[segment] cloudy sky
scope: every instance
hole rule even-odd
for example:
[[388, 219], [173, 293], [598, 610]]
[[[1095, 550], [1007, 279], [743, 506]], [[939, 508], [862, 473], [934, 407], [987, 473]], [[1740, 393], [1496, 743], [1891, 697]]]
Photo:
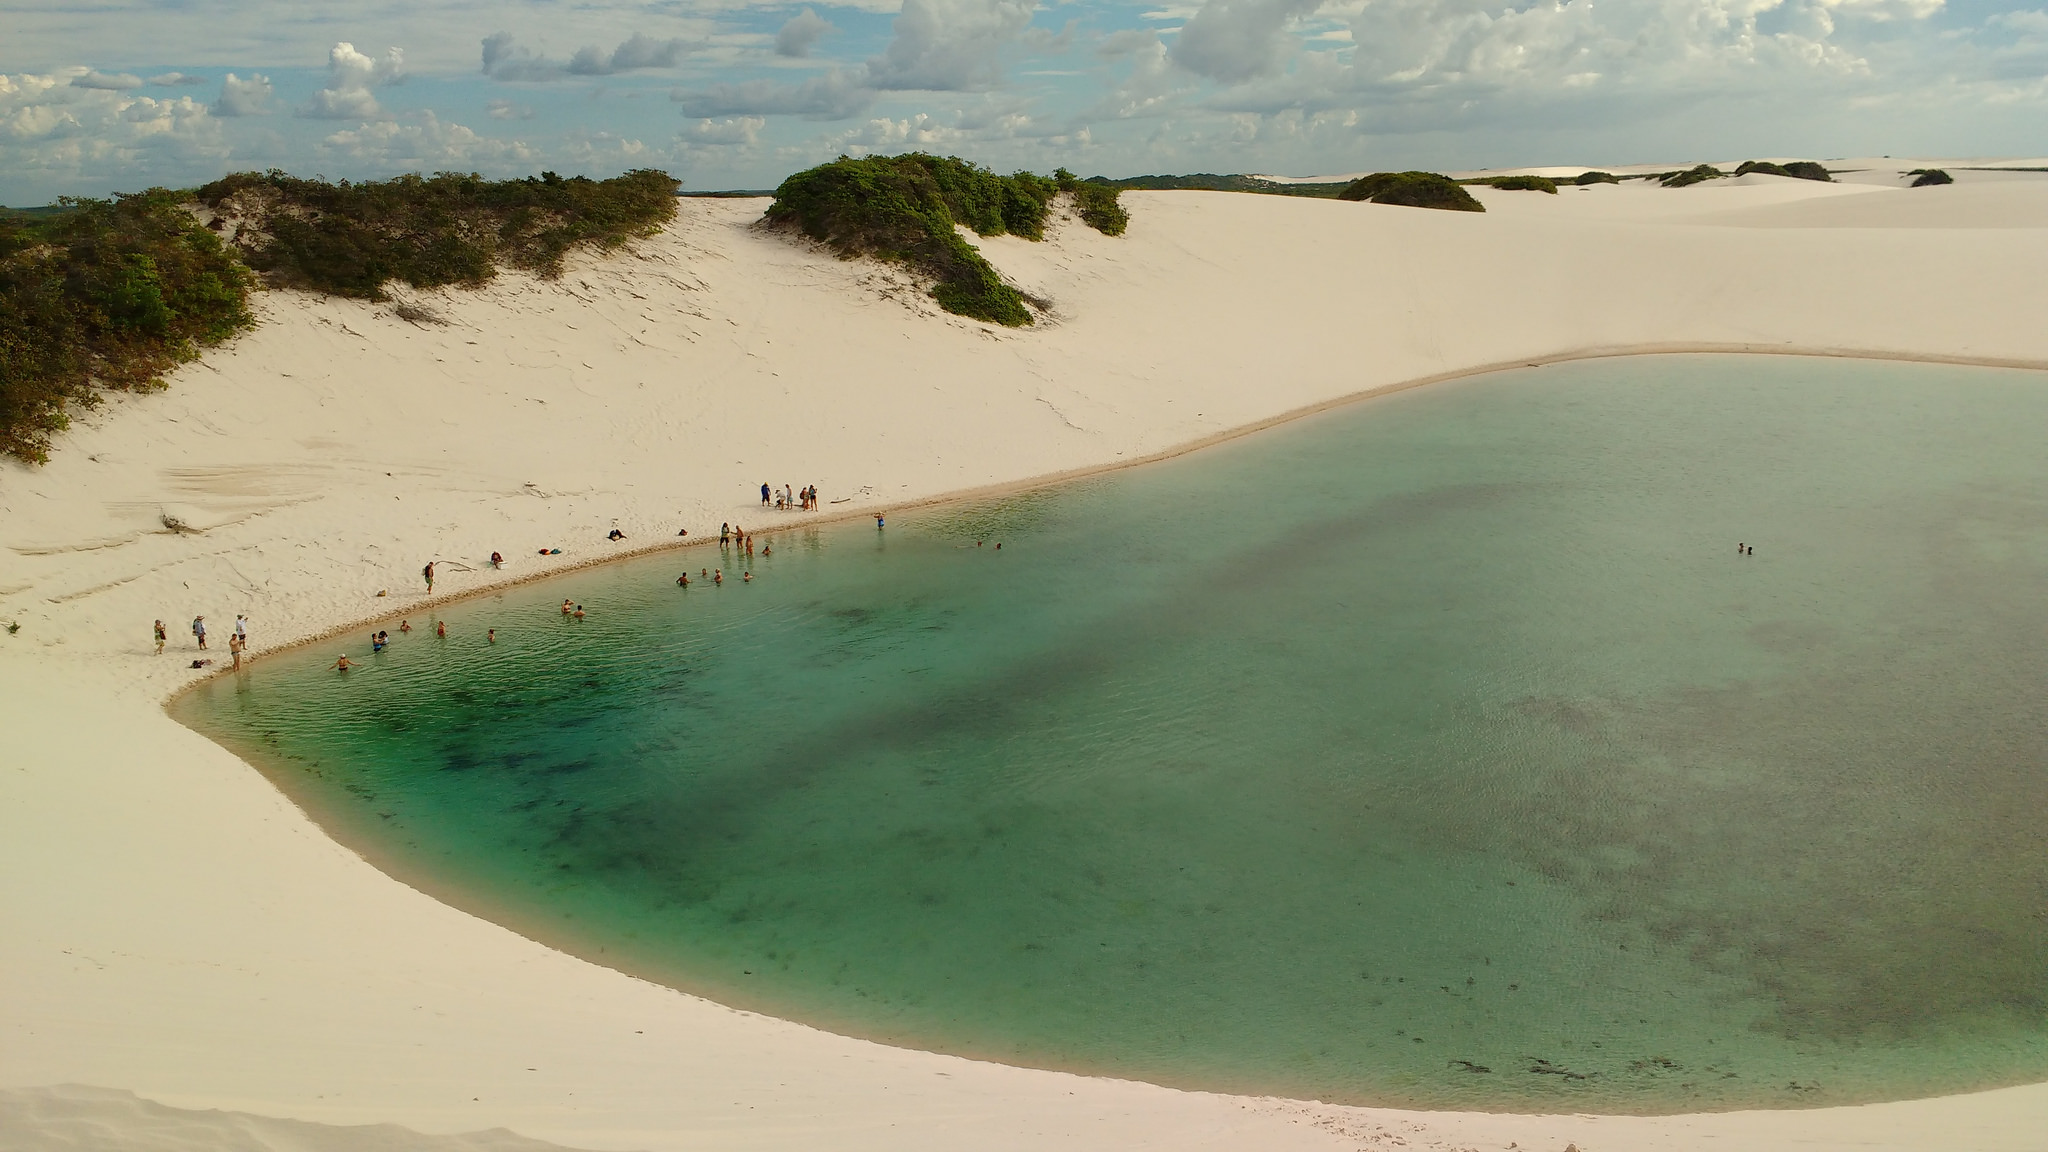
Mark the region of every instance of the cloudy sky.
[[715, 0], [0, 0], [0, 204], [203, 181], [230, 170], [277, 168], [338, 178], [450, 169], [501, 175], [665, 167], [691, 188], [771, 187], [785, 174], [836, 155], [921, 149], [963, 155], [1001, 169], [1069, 167], [1088, 175], [1207, 171], [1311, 174], [1382, 168], [1655, 162], [1774, 155], [2043, 155], [2048, 142], [2048, 11], [2011, 0], [1082, 0], [895, 0], [762, 4]]

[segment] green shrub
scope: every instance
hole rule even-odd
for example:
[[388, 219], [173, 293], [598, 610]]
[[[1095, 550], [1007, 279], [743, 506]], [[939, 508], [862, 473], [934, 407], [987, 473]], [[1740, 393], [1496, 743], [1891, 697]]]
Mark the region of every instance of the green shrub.
[[1060, 191], [1074, 196], [1077, 213], [1082, 221], [1105, 235], [1114, 237], [1123, 235], [1129, 223], [1129, 215], [1119, 202], [1123, 185], [1096, 178], [1084, 182], [1062, 166], [1055, 171], [1054, 179]]
[[1129, 218], [1118, 202], [1118, 190], [1081, 181], [1063, 168], [1049, 178], [1021, 172], [1005, 177], [957, 158], [914, 153], [891, 157], [845, 158], [791, 175], [778, 188], [764, 219], [774, 225], [795, 227], [846, 257], [869, 256], [905, 264], [934, 279], [933, 296], [946, 311], [1013, 327], [1033, 322], [1024, 300], [955, 229], [963, 224], [981, 236], [1012, 234], [1039, 241], [1053, 198], [1063, 191], [1074, 194], [1081, 219], [1108, 235], [1121, 234]]
[[68, 425], [67, 408], [97, 404], [104, 389], [147, 390], [161, 386], [163, 373], [252, 323], [247, 304], [250, 276], [221, 243], [186, 211], [184, 197], [161, 188], [108, 200], [65, 200], [60, 212], [0, 214], [0, 451], [31, 463], [46, 461], [51, 436]]
[[1755, 173], [1832, 183], [1832, 177], [1825, 167], [1815, 162], [1802, 161], [1781, 165], [1772, 162], [1744, 161], [1733, 175], [1740, 176]]
[[1953, 179], [1946, 171], [1938, 169], [1914, 169], [1906, 174], [1915, 177], [1909, 187], [1916, 187], [1946, 185], [1954, 183]]
[[1557, 186], [1555, 182], [1543, 177], [1532, 175], [1509, 175], [1474, 179], [1458, 182], [1467, 185], [1476, 184], [1502, 190], [1520, 190], [1546, 192], [1553, 195], [1557, 193]]
[[237, 173], [200, 188], [199, 201], [240, 223], [236, 241], [246, 260], [272, 284], [358, 298], [384, 299], [383, 285], [395, 279], [419, 288], [483, 285], [507, 264], [550, 279], [560, 274], [566, 252], [583, 245], [607, 250], [657, 231], [676, 213], [676, 182], [664, 172], [645, 169], [602, 181], [553, 174], [490, 182], [475, 174], [404, 175], [388, 181], [356, 183], [300, 179], [275, 170], [263, 174]]
[[1620, 184], [1620, 178], [1610, 173], [1602, 171], [1585, 171], [1573, 180], [1574, 185], [1585, 186], [1596, 184]]
[[1707, 164], [1700, 164], [1691, 169], [1664, 175], [1661, 179], [1662, 186], [1669, 188], [1684, 187], [1714, 179], [1724, 178], [1727, 174]]
[[1396, 205], [1461, 211], [1484, 212], [1484, 207], [1457, 183], [1439, 174], [1416, 171], [1394, 173], [1375, 173], [1355, 180], [1339, 194], [1338, 199]]

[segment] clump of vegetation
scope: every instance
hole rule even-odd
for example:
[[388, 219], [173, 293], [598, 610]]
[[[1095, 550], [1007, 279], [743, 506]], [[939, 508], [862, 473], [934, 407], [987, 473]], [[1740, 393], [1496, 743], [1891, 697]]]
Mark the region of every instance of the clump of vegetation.
[[67, 408], [96, 405], [105, 390], [149, 390], [162, 386], [162, 373], [250, 325], [250, 275], [226, 248], [185, 209], [186, 197], [160, 188], [108, 200], [66, 199], [55, 212], [0, 215], [0, 452], [37, 464], [46, 460], [52, 434], [68, 426]]
[[1070, 172], [1050, 178], [1022, 171], [1006, 177], [957, 158], [914, 153], [891, 157], [843, 158], [790, 176], [779, 187], [764, 219], [771, 225], [793, 226], [848, 258], [865, 255], [903, 263], [935, 279], [932, 295], [946, 311], [1009, 326], [1023, 326], [1033, 321], [1023, 299], [955, 229], [962, 224], [982, 236], [1012, 234], [1040, 241], [1052, 200], [1064, 190], [1074, 193], [1083, 220], [1109, 235], [1121, 234], [1128, 220], [1114, 189], [1084, 193]]
[[536, 178], [490, 181], [474, 174], [404, 175], [388, 181], [352, 183], [302, 179], [275, 170], [265, 173], [236, 173], [198, 189], [196, 199], [236, 226], [233, 243], [270, 284], [381, 301], [385, 284], [395, 279], [419, 288], [483, 285], [506, 265], [550, 278], [560, 275], [566, 252], [583, 245], [608, 250], [655, 232], [676, 215], [676, 181], [664, 172], [644, 169], [602, 181], [547, 172]]
[[1915, 187], [1947, 185], [1954, 183], [1953, 177], [1944, 170], [1936, 169], [1914, 169], [1906, 174], [1915, 178], [1909, 186]]
[[1610, 173], [1603, 171], [1587, 171], [1582, 173], [1571, 182], [1579, 186], [1586, 186], [1596, 184], [1620, 184], [1620, 178]]
[[1061, 191], [1074, 197], [1077, 213], [1084, 223], [1109, 236], [1121, 236], [1129, 224], [1129, 213], [1120, 203], [1121, 188], [1102, 181], [1082, 181], [1062, 166], [1055, 173], [1055, 179]]
[[1520, 190], [1544, 192], [1555, 195], [1557, 191], [1557, 184], [1550, 179], [1533, 175], [1508, 175], [1504, 176], [1471, 179], [1458, 182], [1467, 185], [1480, 185], [1502, 190]]
[[1681, 172], [1670, 173], [1661, 177], [1662, 187], [1673, 188], [1684, 187], [1714, 179], [1724, 178], [1727, 174], [1710, 165], [1702, 164]]
[[1735, 176], [1757, 173], [1823, 182], [1832, 182], [1832, 176], [1824, 166], [1815, 162], [1799, 161], [1781, 165], [1772, 162], [1746, 161], [1736, 168]]
[[1362, 177], [1348, 185], [1337, 197], [1344, 200], [1460, 211], [1483, 212], [1485, 208], [1461, 186], [1441, 174], [1415, 171], [1397, 173], [1383, 172]]

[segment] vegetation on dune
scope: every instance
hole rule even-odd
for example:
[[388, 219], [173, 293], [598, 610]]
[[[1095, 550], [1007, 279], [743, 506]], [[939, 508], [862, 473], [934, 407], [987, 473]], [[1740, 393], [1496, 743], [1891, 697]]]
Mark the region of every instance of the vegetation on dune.
[[[34, 463], [46, 460], [52, 435], [68, 425], [67, 408], [96, 404], [105, 391], [160, 388], [164, 372], [252, 323], [248, 297], [259, 273], [270, 284], [380, 300], [394, 278], [419, 287], [483, 284], [503, 265], [558, 276], [566, 252], [582, 245], [608, 249], [656, 230], [676, 214], [675, 182], [662, 172], [642, 171], [603, 181], [555, 176], [503, 181], [447, 173], [357, 184], [299, 179], [276, 171], [231, 175], [195, 191], [154, 190], [107, 200], [65, 200], [50, 208], [0, 211], [0, 451]], [[408, 304], [398, 314], [415, 323], [442, 323], [432, 310]], [[203, 227], [195, 211], [212, 208], [213, 221]]]
[[490, 181], [474, 174], [405, 175], [383, 182], [339, 183], [298, 178], [274, 170], [267, 173], [237, 173], [198, 189], [196, 199], [237, 225], [233, 243], [270, 284], [357, 298], [384, 299], [384, 285], [394, 279], [419, 288], [483, 285], [506, 265], [549, 278], [559, 275], [566, 252], [583, 245], [609, 250], [635, 238], [651, 235], [676, 215], [676, 181], [663, 172], [645, 169], [602, 181], [547, 173], [525, 179]]
[[1129, 224], [1129, 213], [1120, 203], [1120, 188], [1098, 181], [1082, 181], [1062, 166], [1055, 173], [1055, 178], [1061, 191], [1074, 197], [1077, 213], [1084, 223], [1109, 236], [1121, 236]]
[[1666, 174], [1661, 177], [1662, 186], [1669, 188], [1684, 187], [1714, 179], [1725, 178], [1727, 174], [1710, 165], [1700, 164], [1688, 170]]
[[1550, 179], [1533, 175], [1506, 175], [1508, 176], [1486, 177], [1469, 179], [1457, 182], [1464, 185], [1477, 185], [1490, 187], [1501, 190], [1520, 190], [1545, 192], [1553, 195], [1557, 193], [1557, 184]]
[[185, 209], [186, 197], [161, 188], [107, 200], [65, 200], [56, 212], [9, 213], [0, 217], [0, 451], [31, 463], [46, 461], [52, 435], [68, 425], [67, 408], [97, 404], [104, 390], [148, 390], [162, 386], [162, 373], [252, 323], [246, 301], [251, 277], [230, 252]]
[[1808, 161], [1799, 161], [1781, 165], [1772, 162], [1746, 161], [1736, 168], [1735, 176], [1757, 173], [1824, 182], [1832, 182], [1832, 176], [1823, 165]]
[[1306, 183], [1278, 181], [1256, 176], [1238, 174], [1226, 175], [1199, 173], [1181, 176], [1152, 175], [1110, 179], [1102, 177], [1090, 177], [1088, 183], [1098, 183], [1122, 189], [1161, 190], [1198, 190], [1244, 192], [1314, 198], [1336, 198], [1349, 182]]
[[1040, 241], [1053, 199], [1063, 191], [1073, 194], [1082, 220], [1108, 235], [1120, 235], [1128, 221], [1114, 187], [1083, 192], [1085, 185], [1063, 169], [1053, 178], [1021, 172], [1005, 177], [958, 158], [912, 153], [893, 157], [844, 158], [789, 176], [778, 189], [764, 218], [769, 224], [795, 227], [846, 257], [869, 256], [905, 264], [936, 280], [932, 295], [946, 311], [1009, 326], [1029, 325], [1033, 319], [1022, 298], [956, 230], [962, 224], [982, 236], [1009, 234]]
[[1461, 186], [1441, 174], [1416, 171], [1386, 172], [1371, 174], [1352, 182], [1337, 197], [1343, 200], [1459, 211], [1484, 212], [1484, 207]]
[[1587, 171], [1582, 173], [1571, 182], [1579, 186], [1586, 186], [1596, 184], [1620, 184], [1620, 178], [1610, 173], [1603, 171]]
[[1914, 169], [1905, 174], [1914, 178], [1909, 187], [1935, 186], [1952, 184], [1954, 180], [1946, 171], [1938, 169]]

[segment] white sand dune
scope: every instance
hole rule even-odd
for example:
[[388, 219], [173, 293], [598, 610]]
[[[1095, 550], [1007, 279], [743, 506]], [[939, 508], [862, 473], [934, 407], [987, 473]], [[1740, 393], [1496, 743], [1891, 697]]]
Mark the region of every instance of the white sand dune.
[[[902, 276], [757, 231], [762, 201], [686, 200], [678, 224], [628, 257], [578, 260], [558, 284], [508, 277], [486, 291], [429, 296], [448, 325], [408, 325], [381, 305], [268, 294], [261, 328], [177, 375], [167, 393], [119, 400], [78, 422], [45, 469], [0, 465], [0, 620], [21, 628], [0, 638], [0, 876], [0, 1086], [106, 1085], [174, 1106], [446, 1132], [499, 1128], [582, 1148], [1464, 1148], [2037, 1149], [2048, 1126], [2048, 1086], [1848, 1110], [1615, 1119], [1418, 1114], [1187, 1093], [890, 1049], [720, 1007], [556, 953], [400, 886], [325, 837], [247, 765], [166, 719], [157, 704], [191, 677], [190, 617], [206, 613], [219, 651], [236, 613], [251, 617], [258, 651], [387, 613], [424, 613], [420, 565], [445, 560], [435, 591], [454, 595], [619, 554], [602, 536], [616, 522], [633, 548], [714, 534], [722, 520], [758, 529], [798, 522], [757, 507], [759, 483], [817, 484], [841, 514], [1149, 457], [1363, 393], [1485, 368], [1580, 355], [1687, 349], [1863, 354], [2048, 366], [2048, 176], [1905, 191], [1893, 181], [1846, 187], [1762, 177], [1677, 190], [1603, 187], [1551, 196], [1480, 189], [1485, 215], [1222, 193], [1130, 193], [1131, 234], [1113, 240], [1063, 221], [1045, 243], [983, 242], [1007, 276], [1053, 303], [1044, 324], [1011, 332], [941, 314]], [[70, 1105], [137, 1132], [135, 1105], [80, 1097]], [[151, 619], [171, 625], [172, 654], [148, 655]], [[25, 1122], [0, 1112], [0, 1147]]]
[[350, 1126], [327, 1125], [226, 1111], [170, 1108], [125, 1091], [61, 1084], [48, 1088], [0, 1089], [0, 1131], [10, 1152], [366, 1152], [565, 1152], [560, 1145], [531, 1140], [503, 1130], [430, 1136], [390, 1124]]

